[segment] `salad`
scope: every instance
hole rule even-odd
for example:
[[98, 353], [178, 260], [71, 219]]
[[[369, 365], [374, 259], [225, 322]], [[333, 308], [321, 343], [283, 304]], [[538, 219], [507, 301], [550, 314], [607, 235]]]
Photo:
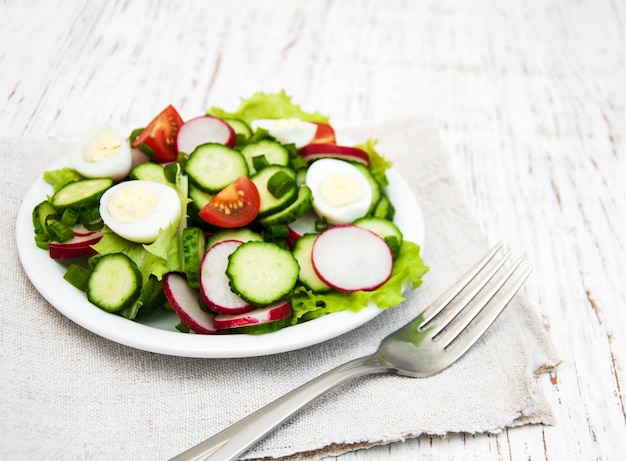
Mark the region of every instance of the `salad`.
[[344, 310], [359, 311], [373, 302], [382, 310], [401, 304], [406, 286], [418, 287], [428, 268], [421, 259], [419, 244], [405, 240], [393, 220], [395, 210], [385, 191], [390, 162], [377, 152], [375, 139], [356, 146], [338, 145], [327, 115], [303, 111], [284, 93], [256, 93], [232, 113], [213, 106], [206, 114], [184, 121], [171, 104], [146, 125], [125, 136], [106, 124], [88, 131], [69, 151], [69, 166], [44, 172], [44, 179], [54, 191], [32, 210], [36, 245], [67, 266], [64, 278], [99, 308], [134, 321], [171, 309], [179, 316], [179, 331], [206, 334], [266, 333]]

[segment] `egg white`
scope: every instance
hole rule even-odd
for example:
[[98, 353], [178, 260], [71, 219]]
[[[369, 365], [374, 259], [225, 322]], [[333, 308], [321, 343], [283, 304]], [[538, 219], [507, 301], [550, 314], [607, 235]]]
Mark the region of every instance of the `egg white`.
[[278, 141], [283, 144], [295, 144], [296, 148], [300, 148], [310, 143], [314, 138], [317, 131], [317, 126], [315, 123], [303, 121], [296, 118], [288, 118], [286, 119], [259, 119], [251, 121], [251, 128], [255, 131], [259, 128], [265, 129]]
[[[358, 169], [346, 161], [327, 158], [317, 160], [310, 165], [306, 174], [306, 185], [311, 189], [313, 197], [313, 209], [320, 216], [326, 218], [330, 224], [342, 224], [351, 223], [356, 219], [365, 215], [369, 209], [372, 199], [372, 191], [366, 178]], [[350, 187], [345, 192], [339, 188], [335, 189], [335, 196], [331, 197], [324, 193], [323, 187], [324, 181], [329, 180], [334, 174], [349, 178]]]
[[133, 164], [133, 157], [129, 143], [112, 127], [106, 124], [95, 127], [84, 134], [69, 152], [69, 163], [71, 167], [87, 178], [102, 178], [107, 177], [118, 181], [128, 176]]
[[133, 180], [120, 183], [107, 190], [100, 199], [100, 214], [106, 226], [116, 234], [130, 241], [140, 243], [151, 243], [155, 241], [160, 229], [164, 229], [179, 219], [181, 215], [181, 203], [178, 193], [171, 187], [164, 184], [143, 180]]

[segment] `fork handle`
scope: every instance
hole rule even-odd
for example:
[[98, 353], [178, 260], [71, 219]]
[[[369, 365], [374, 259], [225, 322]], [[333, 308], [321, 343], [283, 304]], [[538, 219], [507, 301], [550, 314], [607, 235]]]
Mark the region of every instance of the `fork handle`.
[[380, 363], [374, 354], [350, 361], [331, 370], [313, 379], [272, 402], [215, 435], [171, 459], [171, 461], [197, 461], [201, 460], [222, 461], [232, 460], [266, 435], [292, 415], [317, 398], [346, 382], [354, 378], [368, 374], [389, 372], [393, 369]]

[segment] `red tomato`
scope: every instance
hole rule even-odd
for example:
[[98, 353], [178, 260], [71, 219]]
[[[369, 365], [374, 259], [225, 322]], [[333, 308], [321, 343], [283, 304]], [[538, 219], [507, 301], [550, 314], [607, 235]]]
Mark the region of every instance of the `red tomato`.
[[314, 138], [310, 144], [317, 144], [321, 143], [325, 144], [334, 143], [336, 142], [335, 134], [334, 130], [331, 125], [325, 123], [315, 122], [317, 126], [317, 130]]
[[200, 218], [215, 226], [226, 228], [233, 228], [245, 226], [253, 221], [258, 214], [260, 206], [260, 197], [257, 189], [254, 183], [246, 176], [241, 176], [213, 197], [209, 203], [202, 208], [198, 214]]
[[141, 132], [134, 142], [132, 147], [137, 147], [144, 144], [150, 148], [154, 153], [152, 160], [159, 163], [163, 163], [175, 161], [177, 156], [176, 141], [176, 136], [183, 123], [182, 119], [174, 107], [169, 105], [151, 121], [147, 127]]

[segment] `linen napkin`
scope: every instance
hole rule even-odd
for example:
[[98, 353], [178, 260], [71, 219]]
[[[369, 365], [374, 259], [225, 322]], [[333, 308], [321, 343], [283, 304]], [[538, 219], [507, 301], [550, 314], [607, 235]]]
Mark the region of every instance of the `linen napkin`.
[[[66, 153], [67, 145], [53, 140], [0, 139], [2, 157], [0, 211], [2, 230], [0, 292], [0, 365], [3, 376], [0, 382], [0, 459], [122, 459], [149, 460], [166, 459], [203, 440], [292, 389], [339, 364], [374, 351], [382, 338], [418, 314], [495, 242], [485, 242], [466, 207], [445, 160], [432, 118], [415, 117], [346, 131], [360, 143], [370, 136], [379, 139], [378, 150], [391, 160], [416, 193], [424, 215], [426, 234], [421, 253], [430, 270], [421, 287], [407, 295], [407, 300], [354, 331], [315, 346], [271, 356], [237, 359], [195, 359], [160, 355], [123, 346], [86, 331], [61, 315], [34, 289], [21, 268], [15, 248], [15, 218], [26, 191], [45, 168]], [[560, 362], [546, 328], [522, 294], [518, 295], [487, 333], [460, 361], [438, 375], [423, 380], [381, 375], [356, 379], [308, 406], [244, 455], [245, 460], [268, 457], [307, 460], [430, 434], [500, 432], [503, 428], [532, 423], [554, 424], [553, 412], [538, 382]]]

